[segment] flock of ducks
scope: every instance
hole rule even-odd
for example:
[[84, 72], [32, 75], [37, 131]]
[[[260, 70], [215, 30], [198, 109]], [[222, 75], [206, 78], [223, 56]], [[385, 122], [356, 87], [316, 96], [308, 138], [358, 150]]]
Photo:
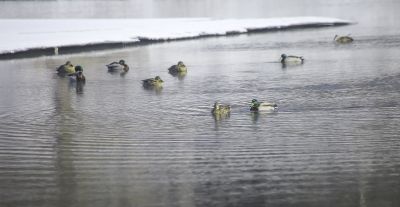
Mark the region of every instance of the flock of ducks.
[[[256, 99], [253, 99], [250, 104], [250, 111], [254, 112], [263, 111], [276, 111], [278, 108], [277, 104], [273, 103], [265, 102], [261, 102]], [[280, 60], [280, 61], [283, 66], [290, 65], [295, 65], [302, 64], [304, 63], [304, 59], [302, 56], [298, 56], [282, 54]], [[211, 113], [217, 116], [224, 116], [229, 115], [231, 109], [230, 105], [222, 104], [218, 102], [215, 102]], [[354, 41], [354, 39], [348, 35], [349, 36], [341, 36], [335, 35], [334, 39], [333, 40], [337, 43], [341, 44], [345, 44], [350, 43]]]
[[[65, 63], [57, 68], [57, 73], [60, 75], [65, 76], [65, 75], [69, 76], [71, 81], [81, 82], [85, 82], [86, 78], [83, 74], [83, 67], [78, 65], [74, 66], [69, 60]], [[277, 104], [273, 103], [258, 101], [257, 99], [253, 99], [250, 104], [250, 112], [269, 111], [276, 111], [278, 108]], [[226, 104], [222, 104], [217, 101], [213, 104], [212, 114], [216, 116], [225, 116], [230, 114], [231, 110], [231, 106]], [[286, 65], [304, 64], [304, 59], [302, 56], [298, 56], [282, 54], [280, 60], [281, 64]], [[106, 65], [109, 72], [123, 71], [125, 73], [129, 71], [129, 67], [124, 60], [120, 60], [117, 62], [113, 62]], [[156, 78], [151, 78], [142, 80], [143, 87], [148, 88], [157, 88], [162, 87], [163, 80], [158, 76], [154, 77]], [[172, 66], [168, 68], [169, 72], [173, 75], [182, 74], [186, 74], [187, 68], [185, 64], [180, 60], [176, 65], [172, 65]], [[335, 35], [334, 42], [344, 44], [353, 42], [354, 39], [349, 36], [341, 36]]]

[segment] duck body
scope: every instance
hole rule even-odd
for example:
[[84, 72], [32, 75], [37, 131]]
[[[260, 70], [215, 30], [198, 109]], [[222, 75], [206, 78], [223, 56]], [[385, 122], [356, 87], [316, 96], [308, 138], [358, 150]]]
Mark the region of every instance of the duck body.
[[124, 70], [122, 71], [127, 72], [129, 70], [129, 66], [126, 64], [124, 60], [120, 60], [119, 62], [113, 62], [105, 66], [109, 69], [107, 70], [111, 72], [117, 71]]
[[334, 40], [335, 41], [338, 43], [340, 43], [344, 44], [353, 42], [354, 40], [352, 37], [348, 36], [341, 36], [335, 35]]
[[163, 80], [158, 76], [154, 77], [156, 78], [151, 78], [143, 80], [142, 81], [144, 87], [158, 87], [162, 86]]
[[215, 102], [212, 110], [211, 113], [215, 115], [224, 115], [229, 114], [231, 109], [230, 105], [227, 105], [221, 104], [217, 102]]
[[71, 62], [69, 61], [66, 62], [66, 63], [62, 65], [57, 68], [57, 72], [58, 74], [62, 74], [62, 75], [75, 73], [75, 68]]
[[75, 66], [74, 69], [75, 72], [67, 75], [70, 77], [70, 81], [75, 82], [80, 82], [82, 83], [86, 81], [86, 79], [84, 75], [83, 74], [83, 69], [82, 67], [78, 65], [79, 66]]
[[250, 111], [256, 112], [261, 111], [273, 111], [277, 110], [278, 107], [277, 104], [274, 103], [262, 102], [257, 101], [259, 100], [253, 99], [250, 105]]
[[182, 61], [180, 61], [176, 64], [178, 65], [173, 65], [168, 69], [170, 73], [174, 73], [187, 72], [187, 69], [185, 65]]
[[303, 64], [304, 62], [304, 58], [301, 56], [296, 56], [283, 54], [282, 53], [280, 62], [283, 64]]

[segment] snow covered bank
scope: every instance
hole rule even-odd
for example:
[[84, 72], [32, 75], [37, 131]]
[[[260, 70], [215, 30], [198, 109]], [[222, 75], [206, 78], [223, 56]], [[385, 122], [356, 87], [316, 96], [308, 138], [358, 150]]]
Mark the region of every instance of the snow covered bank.
[[249, 19], [226, 19], [192, 18], [162, 19], [36, 19], [32, 20], [28, 19], [4, 19], [0, 20], [0, 26], [2, 32], [0, 34], [0, 57], [7, 57], [11, 58], [18, 55], [28, 55], [31, 53], [38, 55], [48, 55], [65, 53], [69, 51], [90, 48], [122, 47], [128, 45], [141, 44], [145, 42], [172, 40], [234, 34], [261, 31], [305, 27], [315, 27], [341, 25], [351, 24], [351, 22], [344, 20], [334, 18], [316, 17], [291, 17], [289, 18]]

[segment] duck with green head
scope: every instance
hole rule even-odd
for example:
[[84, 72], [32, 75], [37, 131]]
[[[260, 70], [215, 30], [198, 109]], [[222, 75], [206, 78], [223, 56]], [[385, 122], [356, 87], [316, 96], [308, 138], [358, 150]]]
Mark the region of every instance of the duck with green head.
[[215, 102], [213, 108], [211, 112], [212, 112], [212, 114], [216, 115], [220, 115], [229, 114], [231, 109], [230, 105], [228, 105], [220, 104], [219, 102]]
[[75, 68], [71, 62], [69, 61], [66, 62], [66, 63], [62, 65], [57, 68], [57, 73], [62, 75], [75, 73]]
[[142, 80], [144, 88], [145, 87], [161, 87], [163, 82], [163, 80], [159, 77], [161, 76], [156, 76], [155, 78], [151, 78], [143, 80]]
[[334, 40], [335, 42], [344, 44], [353, 42], [354, 40], [352, 37], [348, 36], [341, 36], [335, 35]]
[[122, 70], [125, 72], [129, 71], [129, 67], [125, 62], [125, 61], [121, 59], [119, 62], [113, 62], [105, 66], [107, 67], [109, 72], [119, 71]]
[[273, 111], [277, 110], [277, 104], [273, 103], [264, 102], [260, 102], [256, 99], [253, 99], [250, 104], [250, 111], [256, 112], [259, 111]]
[[281, 57], [280, 62], [283, 64], [303, 64], [304, 62], [304, 58], [301, 56], [295, 56], [291, 55], [281, 54]]
[[187, 72], [187, 69], [185, 65], [182, 61], [180, 61], [176, 64], [178, 65], [173, 65], [168, 69], [170, 73], [174, 73]]

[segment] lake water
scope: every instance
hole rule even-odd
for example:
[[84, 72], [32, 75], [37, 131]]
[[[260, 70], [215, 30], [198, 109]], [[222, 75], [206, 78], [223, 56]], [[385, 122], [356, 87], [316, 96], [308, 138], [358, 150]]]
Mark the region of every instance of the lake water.
[[[172, 0], [161, 1], [0, 1], [0, 18], [52, 18], [87, 17], [102, 18], [125, 17], [201, 17], [230, 18], [300, 16], [305, 15], [328, 16], [352, 20], [359, 23], [351, 26], [286, 31], [182, 41], [119, 49], [68, 55], [0, 61], [0, 206], [297, 206], [381, 206], [400, 207], [400, 53], [400, 2], [395, 0], [345, 0], [330, 2], [319, 0], [307, 0], [283, 2], [258, 0], [252, 1]], [[67, 60], [83, 66], [87, 81], [83, 87], [55, 74], [55, 68]], [[274, 113], [250, 113], [248, 103], [254, 98], [278, 103], [279, 111]], [[278, 61], [281, 53], [305, 56], [305, 65], [283, 68]], [[218, 119], [211, 115], [210, 110], [215, 100], [232, 105], [232, 111], [229, 117]], [[128, 74], [108, 73], [104, 64], [123, 58], [131, 68]], [[164, 80], [164, 87], [159, 90], [147, 90], [142, 87], [141, 80], [158, 75]], [[189, 71], [185, 76], [173, 77], [166, 68], [180, 60], [184, 61]], [[332, 42], [334, 34], [349, 34], [357, 40], [353, 44], [337, 45]]]

